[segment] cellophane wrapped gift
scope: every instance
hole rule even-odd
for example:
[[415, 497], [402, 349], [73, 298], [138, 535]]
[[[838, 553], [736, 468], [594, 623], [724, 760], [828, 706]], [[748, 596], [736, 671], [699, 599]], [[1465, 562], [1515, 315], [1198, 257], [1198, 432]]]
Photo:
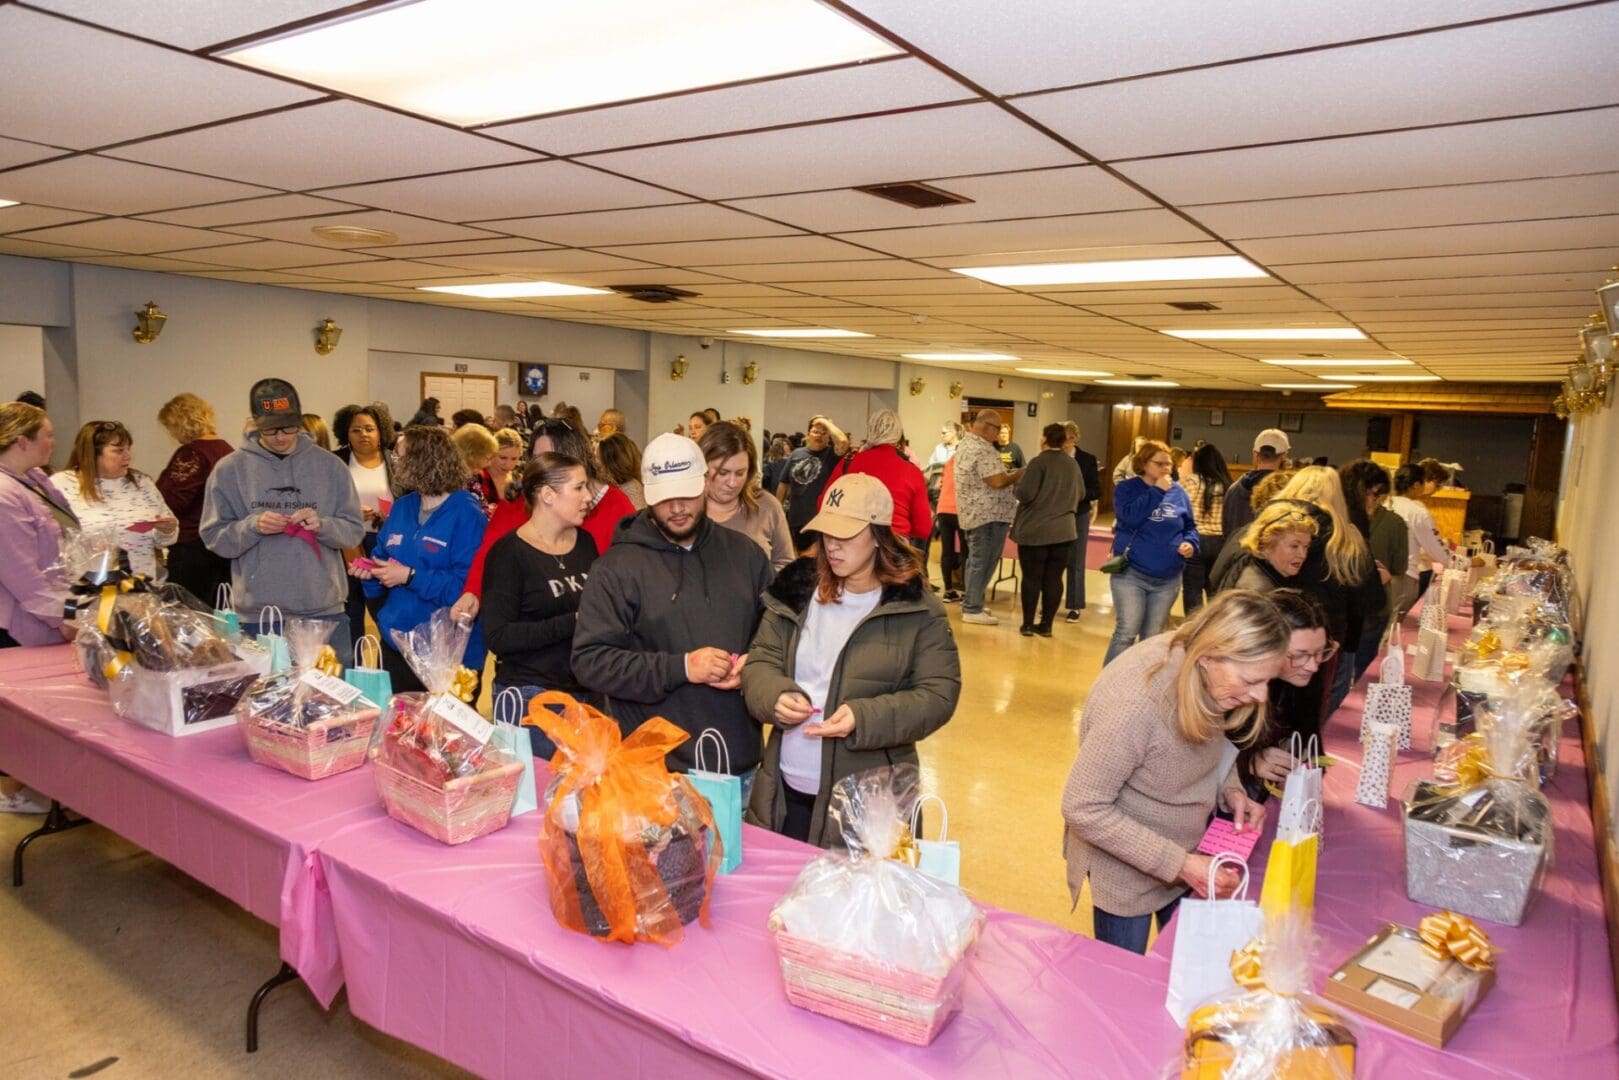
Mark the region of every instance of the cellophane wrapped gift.
[[709, 805], [685, 777], [668, 771], [665, 756], [690, 736], [664, 718], [652, 717], [624, 739], [615, 721], [591, 707], [573, 701], [557, 713], [548, 708], [531, 709], [527, 722], [540, 726], [558, 748], [549, 765], [553, 776], [541, 800], [544, 812], [540, 832], [540, 850], [553, 912], [560, 925], [602, 939], [627, 943], [646, 940], [670, 947], [683, 939], [685, 924], [706, 917], [709, 893], [723, 857]]
[[509, 819], [523, 767], [508, 751], [491, 745], [494, 727], [468, 704], [475, 678], [461, 664], [471, 627], [467, 622], [454, 619], [447, 607], [407, 634], [393, 631], [396, 646], [428, 691], [394, 694], [381, 721], [374, 729], [369, 750], [373, 775], [389, 815], [447, 844], [460, 844], [504, 827]]
[[789, 1002], [917, 1045], [929, 1044], [960, 1005], [970, 952], [984, 922], [982, 913], [962, 890], [918, 871], [909, 823], [919, 793], [916, 767], [903, 765], [870, 770], [842, 779], [831, 792], [829, 813], [846, 849], [829, 852], [809, 862], [770, 914], [769, 925], [775, 940]]
[[1188, 1020], [1179, 1068], [1170, 1073], [1184, 1080], [1350, 1080], [1355, 1075], [1358, 1038], [1354, 1027], [1336, 1007], [1308, 993], [1312, 939], [1306, 917], [1297, 914], [1269, 918], [1262, 938], [1232, 956], [1232, 973], [1240, 987], [1196, 1009]]
[[327, 642], [334, 625], [326, 620], [293, 618], [287, 622], [285, 633], [293, 664], [290, 670], [258, 680], [240, 700], [234, 712], [251, 757], [257, 762], [313, 781], [363, 765], [371, 736], [380, 712], [379, 706], [341, 678], [341, 665]]
[[1411, 900], [1508, 925], [1520, 925], [1532, 898], [1537, 894], [1552, 857], [1553, 826], [1549, 802], [1538, 789], [1537, 732], [1543, 724], [1543, 707], [1528, 694], [1492, 699], [1478, 711], [1478, 732], [1457, 744], [1445, 764], [1455, 778], [1450, 784], [1428, 779], [1416, 782], [1405, 798], [1406, 888]]

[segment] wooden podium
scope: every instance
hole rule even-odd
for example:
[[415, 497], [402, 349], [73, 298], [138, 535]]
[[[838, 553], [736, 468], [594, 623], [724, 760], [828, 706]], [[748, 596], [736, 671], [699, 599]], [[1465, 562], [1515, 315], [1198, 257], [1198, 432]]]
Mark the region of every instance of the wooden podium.
[[1470, 493], [1466, 489], [1454, 488], [1443, 488], [1418, 500], [1428, 507], [1434, 519], [1438, 533], [1447, 542], [1459, 546], [1462, 542]]

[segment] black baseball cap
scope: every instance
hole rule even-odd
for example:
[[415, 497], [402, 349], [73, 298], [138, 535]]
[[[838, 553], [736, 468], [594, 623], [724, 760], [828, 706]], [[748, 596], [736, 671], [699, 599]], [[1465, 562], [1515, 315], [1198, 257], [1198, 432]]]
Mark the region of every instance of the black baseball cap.
[[256, 428], [260, 432], [281, 428], [299, 428], [302, 423], [302, 411], [297, 391], [291, 383], [279, 378], [265, 378], [255, 383], [250, 392], [250, 402], [251, 414]]

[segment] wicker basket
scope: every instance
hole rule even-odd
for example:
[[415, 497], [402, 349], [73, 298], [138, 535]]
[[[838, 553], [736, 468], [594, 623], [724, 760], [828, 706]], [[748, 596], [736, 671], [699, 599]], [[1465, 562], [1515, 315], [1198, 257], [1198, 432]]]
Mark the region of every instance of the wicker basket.
[[513, 762], [453, 780], [441, 787], [418, 779], [392, 767], [379, 758], [372, 758], [372, 771], [388, 815], [446, 844], [460, 844], [505, 827], [508, 822], [524, 767], [520, 762]]
[[[706, 866], [710, 841], [705, 828], [696, 838], [682, 830], [677, 833], [655, 859], [656, 868], [682, 924], [689, 924], [698, 918], [707, 894]], [[601, 909], [589, 882], [576, 837], [570, 834], [567, 839], [570, 862], [582, 918], [589, 933], [597, 937], [607, 937], [610, 932], [608, 919]]]
[[371, 733], [381, 712], [375, 707], [354, 710], [340, 717], [299, 728], [247, 715], [238, 715], [237, 721], [252, 759], [260, 764], [279, 769], [308, 780], [316, 780], [356, 768], [364, 762]]
[[960, 1004], [968, 964], [965, 954], [943, 978], [884, 967], [862, 957], [823, 946], [778, 930], [774, 935], [788, 1000], [794, 1005], [917, 1045], [929, 1045]]

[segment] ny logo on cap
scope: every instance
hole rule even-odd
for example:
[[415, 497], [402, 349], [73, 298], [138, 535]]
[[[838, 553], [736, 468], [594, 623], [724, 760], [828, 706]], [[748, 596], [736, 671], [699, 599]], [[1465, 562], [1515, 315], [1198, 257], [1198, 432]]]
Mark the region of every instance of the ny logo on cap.
[[829, 507], [836, 508], [840, 507], [845, 493], [843, 489], [839, 488], [835, 488], [826, 496], [826, 503]]

